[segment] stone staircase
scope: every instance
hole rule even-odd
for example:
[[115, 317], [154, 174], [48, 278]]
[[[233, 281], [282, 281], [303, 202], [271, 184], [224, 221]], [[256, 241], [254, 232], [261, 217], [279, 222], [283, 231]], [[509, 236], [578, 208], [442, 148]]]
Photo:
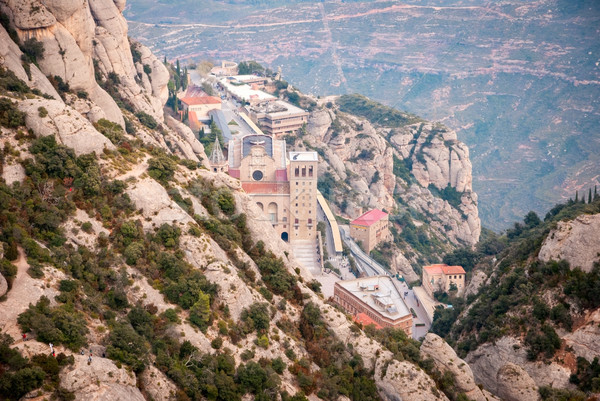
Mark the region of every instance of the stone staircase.
[[291, 246], [293, 255], [298, 262], [307, 269], [309, 269], [313, 275], [320, 275], [321, 273], [320, 263], [317, 260], [319, 256], [317, 253], [317, 240], [295, 240], [290, 244]]

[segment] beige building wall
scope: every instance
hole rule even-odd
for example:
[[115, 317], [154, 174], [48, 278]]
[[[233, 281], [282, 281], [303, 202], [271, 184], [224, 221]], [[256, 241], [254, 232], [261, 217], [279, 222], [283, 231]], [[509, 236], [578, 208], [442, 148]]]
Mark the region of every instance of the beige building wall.
[[290, 217], [291, 229], [289, 238], [292, 243], [295, 240], [316, 239], [317, 213], [317, 175], [318, 162], [315, 157], [315, 161], [290, 160], [288, 175], [290, 186]]
[[457, 294], [459, 295], [464, 292], [465, 284], [465, 278], [466, 274], [459, 273], [445, 274], [443, 272], [437, 273], [433, 273], [426, 268], [423, 268], [422, 278], [423, 286], [429, 295], [433, 298], [434, 296], [434, 292], [439, 291], [449, 292], [451, 284], [455, 284], [457, 288]]
[[184, 110], [195, 112], [198, 118], [204, 118], [208, 117], [208, 112], [212, 110], [221, 110], [221, 103], [208, 104], [192, 105], [187, 105], [186, 103], [182, 103]]
[[362, 247], [365, 252], [368, 253], [373, 249], [381, 242], [389, 241], [391, 238], [391, 234], [389, 230], [389, 219], [387, 216], [369, 226], [354, 224], [350, 224], [350, 234], [353, 239], [362, 243]]
[[289, 133], [293, 133], [299, 130], [308, 120], [308, 113], [302, 113], [304, 114], [293, 116], [281, 117], [269, 118], [269, 116], [259, 121], [266, 132], [275, 135], [279, 135]]

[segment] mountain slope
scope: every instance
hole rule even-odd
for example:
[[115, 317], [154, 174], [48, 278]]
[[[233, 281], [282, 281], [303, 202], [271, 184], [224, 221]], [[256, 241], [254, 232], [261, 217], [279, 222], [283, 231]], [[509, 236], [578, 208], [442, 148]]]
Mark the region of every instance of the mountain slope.
[[97, 0], [90, 2], [2, 2], [3, 57], [0, 72], [0, 126], [1, 130], [0, 179], [0, 276], [6, 279], [8, 291], [0, 306], [0, 398], [39, 397], [83, 400], [106, 399], [216, 399], [220, 400], [261, 399], [306, 400], [304, 394], [316, 393], [321, 399], [390, 400], [409, 398], [414, 400], [457, 399], [465, 389], [456, 385], [453, 374], [443, 374], [444, 365], [434, 365], [419, 353], [419, 343], [406, 337], [401, 330], [365, 331], [320, 296], [310, 274], [295, 262], [287, 244], [281, 241], [235, 178], [208, 171], [203, 165], [203, 149], [190, 131], [162, 112], [163, 67], [141, 46], [128, 42], [121, 12], [123, 1]]

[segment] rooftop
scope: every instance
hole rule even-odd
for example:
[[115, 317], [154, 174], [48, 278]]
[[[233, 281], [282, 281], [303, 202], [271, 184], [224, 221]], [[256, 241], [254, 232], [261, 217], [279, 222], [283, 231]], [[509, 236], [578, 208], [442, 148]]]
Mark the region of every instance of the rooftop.
[[389, 319], [394, 320], [410, 315], [410, 311], [393, 283], [391, 278], [387, 276], [376, 276], [344, 281], [339, 281], [335, 284], [340, 286], [383, 316]]
[[465, 270], [460, 266], [449, 266], [445, 264], [436, 264], [432, 265], [423, 267], [430, 274], [442, 274], [446, 275], [457, 274], [466, 274]]
[[388, 214], [378, 209], [374, 209], [365, 213], [350, 223], [352, 225], [370, 226], [383, 218], [387, 217]]
[[234, 76], [229, 76], [228, 79], [236, 80], [236, 81], [240, 82], [244, 82], [258, 80], [265, 80], [266, 78], [255, 75], [236, 75]]
[[181, 99], [181, 101], [189, 106], [193, 105], [214, 104], [221, 104], [221, 99], [211, 96], [203, 96], [199, 97], [185, 97]]
[[262, 101], [275, 100], [275, 97], [262, 91], [253, 89], [248, 85], [234, 85], [230, 83], [227, 79], [222, 79], [221, 83], [225, 88], [229, 92], [235, 96], [244, 100], [245, 101], [249, 101], [253, 100], [258, 101]]
[[380, 329], [383, 327], [380, 325], [364, 313], [358, 313], [354, 318], [355, 321], [360, 323], [364, 326], [369, 326], [367, 325], [372, 324], [374, 325], [376, 329]]
[[296, 106], [281, 100], [275, 100], [277, 101], [266, 102], [257, 104], [251, 107], [251, 110], [256, 113], [261, 113], [269, 115], [272, 118], [283, 117], [288, 115], [309, 114], [305, 110]]
[[194, 85], [189, 85], [185, 93], [182, 97], [185, 98], [201, 97], [205, 97], [209, 96], [201, 87]]
[[315, 152], [289, 152], [289, 155], [290, 161], [318, 161], [318, 154]]

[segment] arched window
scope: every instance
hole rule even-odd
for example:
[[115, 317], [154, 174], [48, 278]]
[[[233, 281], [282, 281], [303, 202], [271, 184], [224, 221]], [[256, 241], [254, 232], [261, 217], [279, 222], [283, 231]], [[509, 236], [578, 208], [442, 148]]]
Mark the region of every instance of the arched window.
[[273, 202], [269, 203], [267, 212], [270, 218], [272, 224], [276, 224], [278, 220], [278, 213], [277, 208], [278, 210], [277, 204]]

